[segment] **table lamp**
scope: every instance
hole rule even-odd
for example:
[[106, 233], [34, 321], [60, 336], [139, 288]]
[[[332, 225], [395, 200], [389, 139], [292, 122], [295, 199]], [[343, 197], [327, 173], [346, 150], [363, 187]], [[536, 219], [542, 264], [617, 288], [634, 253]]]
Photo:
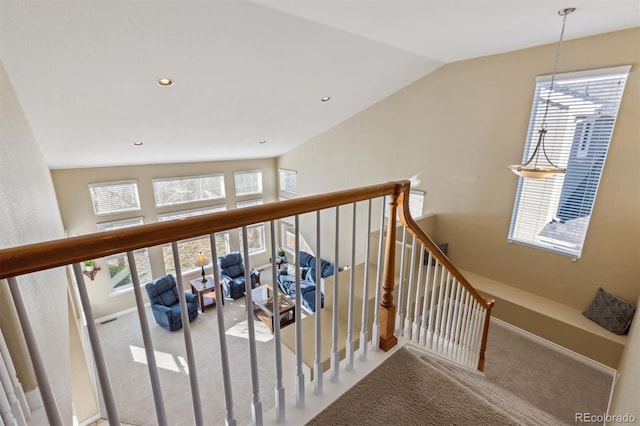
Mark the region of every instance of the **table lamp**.
[[197, 265], [201, 266], [202, 282], [204, 284], [208, 281], [205, 277], [205, 272], [204, 265], [206, 264], [206, 260], [204, 255], [201, 251], [198, 255], [197, 260]]

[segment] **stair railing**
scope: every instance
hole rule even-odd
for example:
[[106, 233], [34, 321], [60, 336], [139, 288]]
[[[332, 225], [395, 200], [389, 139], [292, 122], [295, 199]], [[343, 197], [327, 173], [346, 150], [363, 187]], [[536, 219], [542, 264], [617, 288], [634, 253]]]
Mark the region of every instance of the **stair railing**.
[[[442, 281], [422, 294], [435, 294], [435, 288], [448, 288], [444, 298], [431, 299], [431, 308], [449, 312], [446, 323], [444, 314], [432, 315], [425, 325], [426, 334], [438, 337], [429, 339], [431, 347], [442, 348], [441, 353], [447, 352], [454, 343], [465, 342], [467, 348], [480, 347], [478, 368], [482, 368], [491, 303], [480, 297], [431, 240], [417, 226], [408, 213], [409, 181], [401, 181], [313, 196], [193, 217], [9, 248], [0, 250], [0, 279], [7, 279], [30, 355], [48, 418], [50, 424], [64, 424], [41, 357], [20, 290], [20, 276], [47, 269], [71, 265], [77, 284], [108, 419], [111, 425], [120, 425], [117, 401], [112, 389], [81, 266], [82, 261], [126, 252], [129, 260], [141, 329], [144, 341], [158, 424], [168, 424], [148, 325], [144, 318], [145, 309], [132, 252], [139, 249], [171, 243], [179, 289], [187, 288], [181, 274], [177, 241], [209, 234], [213, 259], [217, 259], [215, 234], [237, 228], [242, 229], [246, 278], [246, 305], [251, 307], [251, 268], [247, 238], [247, 226], [258, 223], [270, 223], [273, 284], [277, 278], [275, 220], [294, 216], [295, 230], [295, 257], [300, 255], [300, 215], [315, 213], [317, 234], [316, 249], [320, 256], [320, 214], [322, 210], [335, 209], [335, 251], [332, 259], [337, 271], [340, 264], [339, 241], [348, 240], [340, 235], [340, 206], [353, 208], [352, 222], [345, 225], [351, 229], [351, 265], [356, 265], [356, 211], [360, 202], [368, 203], [365, 236], [365, 263], [369, 262], [372, 200], [390, 197], [386, 239], [380, 238], [376, 299], [373, 315], [372, 349], [390, 350], [397, 342], [396, 308], [394, 304], [397, 210], [404, 229], [415, 238], [418, 244], [429, 252], [428, 259], [436, 262]], [[338, 347], [338, 291], [334, 292], [334, 312], [331, 318], [331, 381], [338, 381], [341, 357], [346, 357], [345, 370], [353, 369], [355, 345], [359, 344], [360, 360], [366, 360], [369, 339], [367, 326], [371, 313], [367, 311], [368, 271], [366, 266], [365, 271], [360, 340], [355, 325], [355, 275], [353, 269], [343, 286], [347, 286], [349, 315], [345, 354]], [[213, 262], [217, 309], [222, 373], [227, 424], [236, 425], [231, 386], [231, 373], [225, 333], [221, 284], [217, 263]], [[194, 424], [204, 424], [203, 411], [184, 292], [178, 291], [191, 389]], [[274, 301], [274, 320], [276, 392], [275, 422], [285, 423], [285, 387], [283, 383], [283, 363], [277, 302]], [[252, 384], [251, 412], [254, 425], [264, 423], [259, 389], [256, 346], [252, 309], [247, 309]], [[303, 339], [300, 310], [296, 308], [295, 329], [295, 403], [298, 408], [305, 407], [305, 380], [301, 346]], [[315, 365], [315, 373], [323, 373], [321, 326], [323, 309], [317, 309], [313, 319], [315, 323], [315, 360], [307, 365]], [[301, 265], [295, 265], [296, 306], [301, 306]], [[399, 290], [400, 302], [417, 305], [419, 293], [413, 297], [410, 290]], [[314, 394], [322, 394], [322, 374], [314, 374]], [[464, 296], [445, 297], [453, 286]], [[484, 325], [484, 331], [478, 338], [478, 333], [468, 334], [466, 329], [476, 329]], [[316, 291], [316, 306], [321, 306], [321, 293]], [[380, 214], [382, 227], [384, 216], [384, 203]], [[320, 283], [319, 266], [315, 282]], [[338, 290], [338, 272], [334, 283]], [[463, 309], [463, 305], [472, 307], [471, 311]], [[413, 262], [410, 267], [413, 276]]]
[[[396, 327], [405, 338], [424, 349], [465, 365], [483, 371], [484, 367], [490, 315], [495, 301], [480, 295], [433, 241], [415, 222], [409, 212], [409, 182], [404, 182], [400, 187], [397, 196], [391, 198], [388, 230], [386, 242], [385, 271], [385, 284], [382, 305], [387, 307], [389, 315], [397, 308], [389, 305], [389, 296], [392, 290], [395, 249], [398, 244], [401, 248], [400, 259], [400, 275], [398, 289], [398, 311], [394, 321], [400, 322]], [[400, 241], [396, 240], [395, 212], [396, 208], [401, 223], [402, 237]], [[411, 243], [407, 245], [407, 233], [411, 239]]]

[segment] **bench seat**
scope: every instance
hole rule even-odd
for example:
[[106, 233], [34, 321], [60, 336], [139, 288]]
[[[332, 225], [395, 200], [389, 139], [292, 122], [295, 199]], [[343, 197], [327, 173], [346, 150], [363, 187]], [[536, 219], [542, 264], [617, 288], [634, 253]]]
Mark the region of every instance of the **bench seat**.
[[581, 310], [508, 285], [504, 283], [467, 271], [461, 270], [462, 274], [481, 294], [494, 298], [496, 302], [492, 312], [493, 316], [513, 325], [610, 367], [617, 368], [624, 348], [627, 341], [627, 336], [621, 336], [610, 332], [584, 316]]

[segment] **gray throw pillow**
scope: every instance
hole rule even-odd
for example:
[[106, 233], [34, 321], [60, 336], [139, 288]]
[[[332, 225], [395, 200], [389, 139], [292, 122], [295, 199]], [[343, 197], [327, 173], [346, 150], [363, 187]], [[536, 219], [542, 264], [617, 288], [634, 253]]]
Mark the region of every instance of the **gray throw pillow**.
[[599, 288], [591, 304], [583, 313], [588, 318], [610, 331], [616, 334], [621, 335], [627, 333], [636, 310], [636, 306], [621, 299]]

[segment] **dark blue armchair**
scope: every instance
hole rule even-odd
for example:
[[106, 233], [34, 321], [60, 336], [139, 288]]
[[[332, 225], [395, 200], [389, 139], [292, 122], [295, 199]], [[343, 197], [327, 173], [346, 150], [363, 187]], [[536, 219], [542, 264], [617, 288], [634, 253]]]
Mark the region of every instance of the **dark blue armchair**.
[[[168, 275], [160, 277], [149, 283], [145, 287], [150, 301], [153, 314], [156, 321], [159, 325], [170, 331], [174, 331], [182, 327], [182, 323], [177, 284], [173, 275]], [[189, 321], [193, 320], [198, 314], [199, 303], [197, 295], [185, 292]]]
[[[245, 271], [242, 256], [239, 252], [232, 252], [218, 258], [220, 268], [221, 278], [223, 288], [226, 295], [227, 296], [233, 299], [239, 298], [245, 294]], [[255, 288], [259, 283], [259, 272], [255, 270], [251, 270], [251, 288]]]

